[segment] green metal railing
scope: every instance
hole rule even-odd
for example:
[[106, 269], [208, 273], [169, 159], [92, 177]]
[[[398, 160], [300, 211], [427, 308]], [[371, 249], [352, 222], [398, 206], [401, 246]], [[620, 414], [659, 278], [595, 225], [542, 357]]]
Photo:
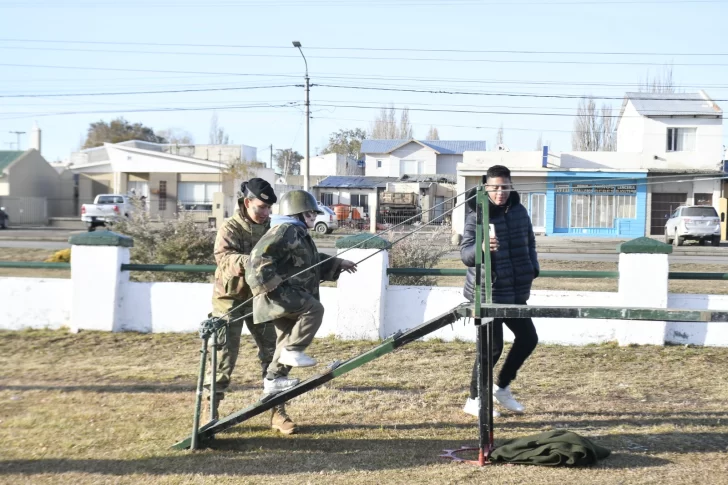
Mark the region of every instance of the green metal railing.
[[[387, 268], [387, 275], [410, 276], [460, 276], [464, 277], [468, 269], [436, 268]], [[539, 277], [562, 278], [609, 278], [616, 279], [620, 276], [618, 272], [604, 271], [573, 271], [551, 270], [545, 270], [540, 272]]]
[[160, 272], [172, 272], [195, 273], [214, 273], [216, 269], [216, 265], [190, 265], [168, 264], [121, 264], [121, 271], [137, 271]]
[[0, 268], [10, 268], [33, 269], [63, 269], [67, 270], [71, 268], [70, 263], [57, 263], [35, 262], [20, 262], [0, 261]]
[[[121, 264], [121, 271], [175, 272], [190, 273], [215, 273], [216, 265], [151, 264]], [[619, 279], [619, 271], [579, 271], [557, 270], [544, 270], [539, 273], [540, 278], [606, 279]], [[442, 276], [465, 277], [467, 269], [444, 268], [387, 268], [387, 275], [408, 276]], [[0, 268], [39, 269], [50, 269], [67, 270], [71, 268], [71, 263], [22, 262], [0, 261]], [[672, 280], [712, 280], [716, 281], [728, 280], [728, 273], [669, 272], [668, 278]]]

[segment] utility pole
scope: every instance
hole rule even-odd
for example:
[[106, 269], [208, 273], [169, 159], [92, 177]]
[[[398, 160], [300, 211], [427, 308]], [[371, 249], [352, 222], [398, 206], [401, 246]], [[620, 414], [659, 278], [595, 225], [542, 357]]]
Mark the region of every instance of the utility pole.
[[27, 132], [13, 131], [8, 132], [17, 136], [17, 142], [16, 149], [19, 150], [20, 150], [20, 135], [24, 134]]
[[270, 148], [270, 168], [273, 169], [274, 169], [273, 164], [273, 146], [271, 143]]
[[309, 191], [309, 176], [310, 172], [309, 168], [310, 164], [310, 133], [309, 129], [310, 113], [310, 107], [309, 94], [310, 88], [307, 61], [301, 49], [302, 45], [299, 41], [293, 41], [293, 46], [298, 48], [304, 60], [306, 68], [305, 75], [305, 96], [306, 118], [305, 128], [306, 144], [306, 152], [304, 166], [304, 190]]

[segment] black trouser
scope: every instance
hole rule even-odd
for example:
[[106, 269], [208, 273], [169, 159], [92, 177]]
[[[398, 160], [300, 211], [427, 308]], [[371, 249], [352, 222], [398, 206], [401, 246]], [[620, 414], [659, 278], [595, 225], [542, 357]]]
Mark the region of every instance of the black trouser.
[[[508, 386], [516, 377], [518, 371], [535, 348], [538, 342], [538, 338], [535, 327], [531, 318], [519, 318], [517, 319], [494, 319], [493, 326], [493, 365], [497, 364], [503, 349], [503, 324], [505, 323], [515, 336], [514, 342], [498, 375], [495, 384], [502, 388]], [[477, 353], [473, 368], [470, 387], [470, 399], [478, 398], [478, 358]]]

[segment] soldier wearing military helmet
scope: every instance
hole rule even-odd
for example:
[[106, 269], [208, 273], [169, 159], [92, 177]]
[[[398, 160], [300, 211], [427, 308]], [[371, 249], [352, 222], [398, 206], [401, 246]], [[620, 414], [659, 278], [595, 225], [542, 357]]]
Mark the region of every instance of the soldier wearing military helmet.
[[283, 195], [279, 203], [279, 216], [273, 216], [270, 230], [260, 240], [253, 249], [246, 265], [246, 280], [253, 294], [254, 323], [259, 326], [270, 322], [275, 328], [277, 336], [276, 350], [266, 376], [266, 385], [278, 392], [292, 387], [287, 376], [290, 367], [306, 367], [315, 365], [317, 360], [303, 353], [313, 339], [323, 320], [324, 308], [319, 300], [319, 284], [321, 280], [336, 281], [342, 271], [353, 273], [358, 269], [354, 262], [319, 253], [308, 231], [315, 225], [316, 214], [321, 213], [316, 200], [310, 193], [302, 190], [294, 190]]
[[[243, 304], [252, 297], [252, 292], [245, 280], [245, 267], [252, 249], [270, 228], [270, 214], [272, 205], [278, 201], [272, 187], [265, 179], [253, 178], [241, 184], [241, 196], [238, 200], [238, 209], [233, 216], [224, 223], [217, 233], [214, 250], [217, 266], [212, 300], [213, 308], [212, 316], [222, 317], [228, 322], [219, 335], [220, 350], [216, 381], [217, 403], [224, 398], [225, 392], [229, 387], [238, 356], [243, 325], [247, 326], [258, 348], [258, 355], [264, 379], [274, 355], [276, 343], [276, 334], [273, 325], [254, 325], [252, 317], [241, 318], [252, 312], [252, 304]], [[282, 405], [273, 409], [271, 427], [287, 434], [295, 433], [295, 425], [290, 419]], [[285, 370], [280, 374], [285, 378]], [[299, 380], [289, 380], [295, 384]]]

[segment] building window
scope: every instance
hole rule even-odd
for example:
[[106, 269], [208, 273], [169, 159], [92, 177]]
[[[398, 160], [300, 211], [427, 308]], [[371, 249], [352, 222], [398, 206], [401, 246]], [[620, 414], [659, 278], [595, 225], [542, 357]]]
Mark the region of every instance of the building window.
[[694, 205], [702, 205], [711, 206], [713, 205], [712, 201], [712, 197], [713, 198], [711, 193], [695, 193], [694, 196]]
[[667, 144], [666, 151], [670, 152], [679, 151], [695, 151], [696, 128], [667, 128]]
[[321, 201], [322, 205], [327, 206], [332, 206], [333, 204], [333, 193], [322, 193], [321, 196]]
[[167, 181], [159, 181], [159, 196], [158, 211], [166, 211], [167, 186]]
[[221, 192], [221, 183], [195, 182], [180, 182], [178, 185], [178, 196], [179, 204], [187, 211], [212, 211], [213, 203], [213, 194], [216, 192]]
[[382, 168], [382, 160], [377, 160], [376, 163], [376, 167], [378, 168]]
[[367, 208], [368, 206], [368, 195], [366, 194], [352, 194], [351, 197], [351, 206], [356, 207], [362, 207]]
[[608, 185], [575, 184], [571, 185], [561, 184], [556, 186], [556, 193], [555, 229], [581, 228], [595, 228], [608, 229], [615, 228], [615, 219], [636, 219], [636, 201], [637, 185], [622, 185], [618, 186]]

